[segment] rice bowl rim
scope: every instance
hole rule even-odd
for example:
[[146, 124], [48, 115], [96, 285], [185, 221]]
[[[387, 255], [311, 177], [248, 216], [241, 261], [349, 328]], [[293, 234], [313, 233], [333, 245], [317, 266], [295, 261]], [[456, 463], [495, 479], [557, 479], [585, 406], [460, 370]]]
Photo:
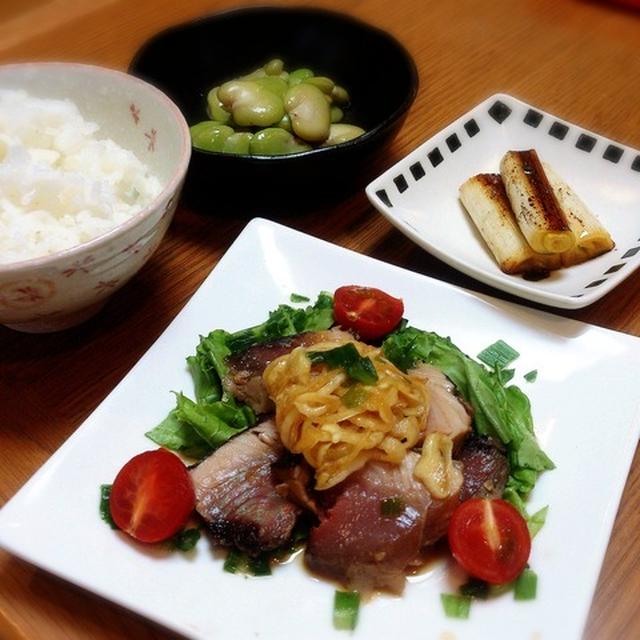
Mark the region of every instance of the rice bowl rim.
[[163, 200], [169, 200], [177, 191], [186, 174], [191, 154], [191, 142], [188, 124], [176, 104], [162, 91], [148, 82], [122, 71], [90, 64], [52, 61], [53, 62], [32, 62], [4, 64], [0, 65], [0, 89], [2, 73], [8, 70], [48, 69], [81, 70], [114, 78], [124, 84], [138, 85], [155, 98], [173, 116], [181, 136], [181, 146], [176, 168], [170, 179], [160, 192], [144, 207], [130, 218], [95, 238], [48, 255], [6, 263], [0, 263], [0, 274], [6, 274], [51, 266], [60, 259], [69, 259], [98, 247], [125, 234], [140, 224], [155, 211]]

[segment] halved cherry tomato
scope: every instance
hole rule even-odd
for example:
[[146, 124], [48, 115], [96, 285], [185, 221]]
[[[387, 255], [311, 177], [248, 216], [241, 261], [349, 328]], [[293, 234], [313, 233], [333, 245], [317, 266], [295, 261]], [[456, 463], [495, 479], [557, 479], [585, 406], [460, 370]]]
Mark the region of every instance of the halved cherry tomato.
[[152, 450], [135, 456], [123, 466], [114, 481], [110, 497], [110, 509], [113, 519], [118, 527], [139, 541], [148, 543], [157, 542], [168, 539], [184, 527], [195, 506], [195, 495], [192, 480], [185, 466], [177, 456], [164, 449]]
[[531, 540], [526, 521], [514, 506], [503, 500], [474, 498], [461, 503], [454, 512], [450, 521], [448, 532], [449, 545], [454, 557], [470, 575], [493, 584], [503, 584], [514, 580], [523, 570], [527, 563], [531, 548]]
[[403, 301], [375, 288], [353, 285], [339, 287], [334, 294], [334, 314], [336, 322], [344, 328], [354, 330], [363, 340], [374, 340], [387, 334], [397, 326], [401, 319], [404, 312]]

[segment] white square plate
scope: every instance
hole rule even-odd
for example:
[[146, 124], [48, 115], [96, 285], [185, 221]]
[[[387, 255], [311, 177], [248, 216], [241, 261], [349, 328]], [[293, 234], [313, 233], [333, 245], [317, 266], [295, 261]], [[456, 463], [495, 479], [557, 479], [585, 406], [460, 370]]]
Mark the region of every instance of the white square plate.
[[[402, 598], [380, 597], [363, 606], [354, 638], [379, 639], [397, 638], [548, 638], [578, 639], [584, 624], [640, 429], [637, 381], [640, 377], [640, 339], [471, 293], [346, 250], [259, 218], [250, 223], [169, 327], [102, 404], [0, 512], [0, 545], [30, 562], [192, 638], [280, 640], [284, 638], [324, 639], [348, 637], [331, 626], [334, 585], [311, 577], [297, 561], [275, 569], [272, 577], [248, 579], [224, 572], [207, 539], [201, 539], [192, 555], [139, 546], [99, 520], [99, 484], [111, 482], [119, 469], [132, 455], [156, 447], [142, 435], [173, 408], [172, 390], [193, 391], [184, 357], [194, 352], [199, 336], [219, 327], [233, 331], [265, 320], [268, 311], [288, 301], [292, 291], [313, 297], [321, 290], [331, 291], [344, 283], [372, 284], [403, 298], [411, 324], [449, 336], [471, 356], [501, 338], [520, 351], [515, 381], [530, 395], [539, 440], [558, 468], [541, 476], [530, 503], [533, 510], [550, 505], [547, 523], [534, 541], [531, 564], [539, 576], [538, 598], [532, 602], [514, 602], [511, 595], [474, 604], [469, 621], [446, 619], [438, 594], [452, 589], [447, 562], [436, 564], [420, 581], [409, 584]], [[535, 383], [525, 383], [521, 376], [534, 368], [539, 372]]]
[[[559, 308], [582, 308], [601, 298], [640, 266], [640, 152], [583, 129], [507, 95], [497, 94], [489, 98], [427, 141], [367, 186], [366, 192], [373, 205], [397, 228], [419, 245], [441, 260], [476, 279], [523, 298]], [[581, 265], [553, 272], [548, 278], [535, 282], [502, 273], [458, 198], [458, 187], [471, 176], [485, 172], [498, 173], [500, 160], [507, 150], [536, 149], [540, 157], [554, 167], [607, 228], [616, 243], [615, 250]]]

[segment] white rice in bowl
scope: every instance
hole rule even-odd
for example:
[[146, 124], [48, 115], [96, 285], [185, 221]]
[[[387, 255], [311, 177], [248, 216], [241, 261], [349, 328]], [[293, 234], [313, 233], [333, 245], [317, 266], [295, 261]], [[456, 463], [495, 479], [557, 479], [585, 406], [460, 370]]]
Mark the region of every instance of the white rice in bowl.
[[98, 138], [99, 125], [84, 120], [75, 104], [68, 100], [41, 99], [30, 96], [25, 91], [0, 89], [0, 263], [9, 263], [52, 254], [95, 238], [130, 218], [150, 203], [161, 190], [161, 183], [132, 152], [121, 147], [111, 140]]

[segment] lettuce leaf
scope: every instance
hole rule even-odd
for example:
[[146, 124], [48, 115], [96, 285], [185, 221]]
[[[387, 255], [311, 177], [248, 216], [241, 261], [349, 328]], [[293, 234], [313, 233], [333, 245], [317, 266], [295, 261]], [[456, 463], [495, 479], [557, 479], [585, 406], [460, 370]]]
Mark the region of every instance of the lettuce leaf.
[[227, 335], [226, 345], [231, 354], [241, 352], [256, 344], [269, 341], [310, 331], [320, 331], [329, 329], [334, 324], [333, 311], [333, 296], [327, 292], [321, 292], [314, 304], [303, 309], [299, 308], [294, 308], [288, 305], [281, 305], [275, 310], [269, 313], [268, 319], [262, 324]]
[[517, 386], [507, 386], [500, 369], [492, 371], [466, 355], [447, 338], [428, 332], [409, 327], [389, 335], [383, 344], [383, 350], [387, 358], [402, 370], [407, 371], [422, 362], [430, 364], [441, 370], [455, 385], [459, 393], [474, 408], [474, 427], [478, 434], [494, 437], [506, 446], [512, 473], [508, 480], [505, 496], [523, 507], [522, 500], [532, 489], [540, 472], [554, 468], [554, 464], [536, 442], [530, 404], [526, 395]]
[[280, 305], [262, 324], [232, 333], [217, 328], [205, 336], [201, 336], [194, 355], [187, 357], [187, 364], [194, 382], [195, 401], [180, 393], [176, 394], [176, 406], [162, 422], [145, 435], [157, 444], [197, 459], [202, 458], [234, 436], [257, 423], [256, 416], [250, 407], [236, 400], [224, 385], [228, 370], [227, 360], [231, 355], [244, 351], [253, 345], [309, 331], [319, 331], [329, 329], [333, 324], [333, 297], [328, 293], [322, 291], [313, 305], [297, 309], [287, 305]]

